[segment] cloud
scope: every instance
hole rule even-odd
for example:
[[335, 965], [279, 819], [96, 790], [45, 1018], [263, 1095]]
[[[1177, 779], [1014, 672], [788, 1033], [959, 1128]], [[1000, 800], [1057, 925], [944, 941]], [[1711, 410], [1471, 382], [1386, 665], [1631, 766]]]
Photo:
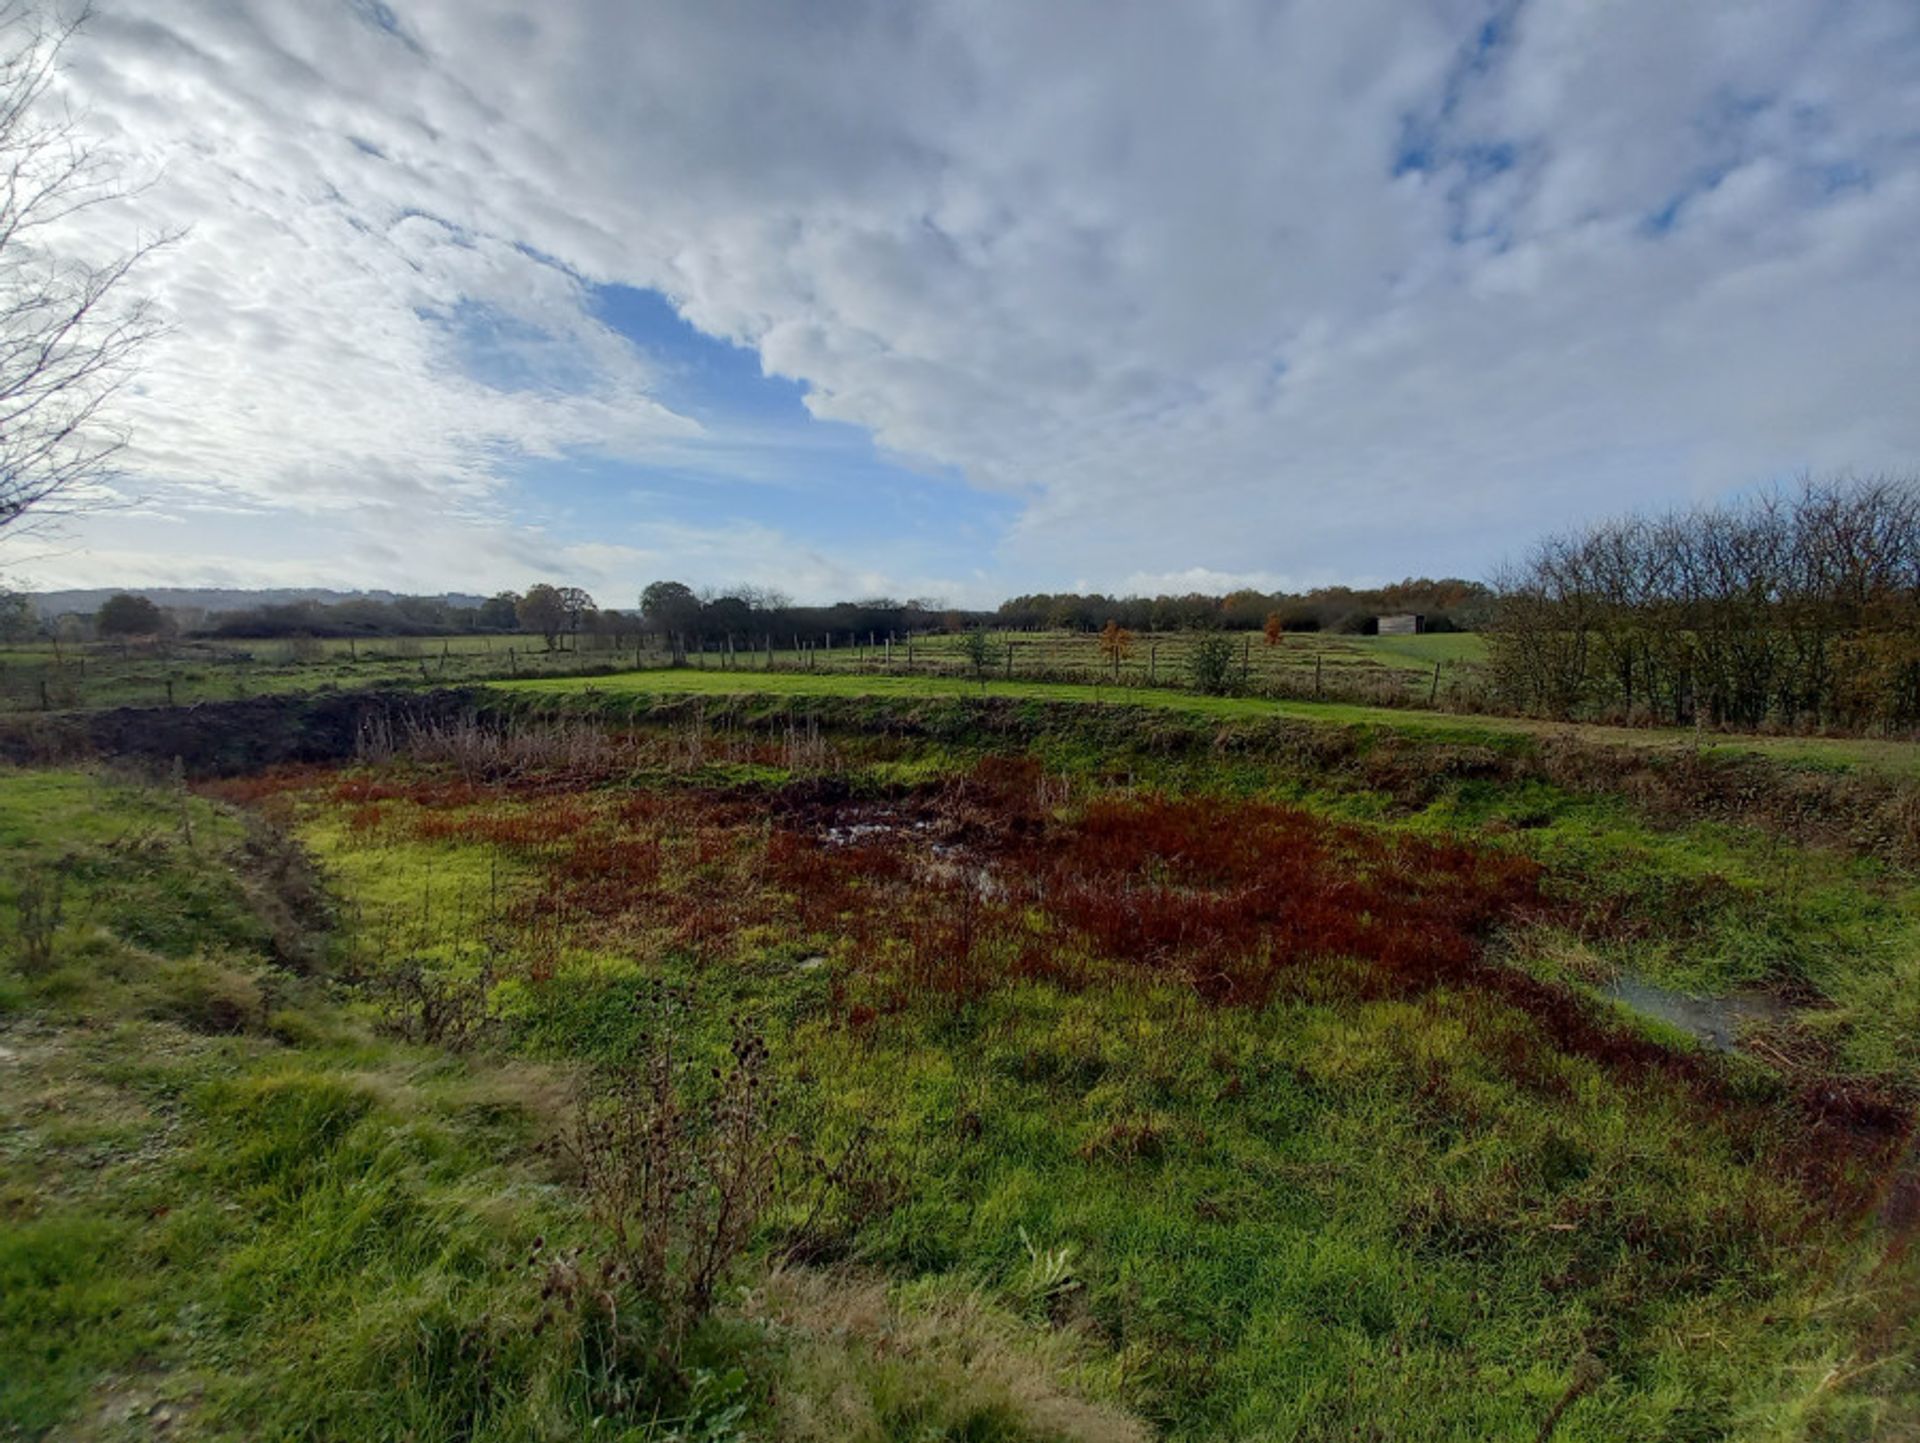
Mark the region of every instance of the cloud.
[[[689, 462], [768, 481], [765, 451], [667, 407], [649, 360], [591, 315], [590, 286], [658, 288], [700, 329], [755, 349], [771, 373], [804, 381], [814, 415], [867, 428], [882, 449], [1015, 503], [988, 557], [958, 547], [913, 572], [984, 590], [1189, 575], [1323, 577], [1482, 570], [1539, 528], [1635, 505], [1688, 500], [1806, 468], [1912, 468], [1920, 448], [1911, 381], [1920, 357], [1920, 13], [1906, 0], [1800, 0], [1677, 9], [1663, 0], [1163, 5], [1155, 0], [822, 3], [415, 0], [387, 8], [280, 1], [120, 0], [76, 52], [70, 91], [102, 128], [165, 175], [138, 203], [145, 225], [193, 227], [154, 277], [175, 329], [135, 401], [136, 468], [147, 491], [340, 519], [323, 533], [348, 547], [453, 512], [465, 550], [434, 549], [442, 585], [550, 544], [512, 482], [527, 459], [596, 456], [636, 468], [623, 494]], [[644, 518], [618, 563], [826, 588], [888, 581], [891, 547], [832, 532], [879, 497], [850, 487], [737, 555]], [[752, 507], [698, 533], [751, 537]], [[314, 552], [315, 580], [371, 568]]]

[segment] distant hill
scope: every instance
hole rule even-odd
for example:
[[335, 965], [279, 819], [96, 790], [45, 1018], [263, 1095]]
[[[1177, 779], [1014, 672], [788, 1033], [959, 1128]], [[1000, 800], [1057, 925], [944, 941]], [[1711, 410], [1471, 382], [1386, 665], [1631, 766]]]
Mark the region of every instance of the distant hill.
[[[163, 609], [215, 613], [237, 611], [265, 605], [280, 605], [309, 601], [332, 604], [353, 600], [394, 601], [404, 594], [387, 591], [346, 591], [324, 588], [262, 589], [258, 590], [134, 587], [39, 592], [30, 594], [31, 603], [42, 617], [50, 618], [74, 612], [91, 614], [109, 597], [123, 591], [147, 597]], [[458, 608], [479, 607], [485, 597], [460, 593], [443, 593], [430, 598]]]

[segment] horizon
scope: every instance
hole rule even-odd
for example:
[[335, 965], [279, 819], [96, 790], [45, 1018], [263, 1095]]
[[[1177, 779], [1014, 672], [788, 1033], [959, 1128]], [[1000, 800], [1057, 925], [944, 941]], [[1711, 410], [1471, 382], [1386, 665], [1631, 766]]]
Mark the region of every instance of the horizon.
[[501, 591], [553, 579], [627, 604], [648, 580], [779, 588], [809, 606], [859, 596], [926, 596], [971, 609], [1037, 591], [1141, 595], [1381, 586], [1411, 575], [1487, 578], [1539, 535], [1629, 511], [1718, 502], [1810, 473], [1913, 473], [1920, 444], [1912, 387], [1920, 322], [1919, 12], [1897, 0], [1796, 0], [1726, 12], [1550, 4], [1130, 7], [624, 7], [579, 0], [527, 16], [504, 4], [104, 3], [69, 48], [55, 90], [141, 188], [71, 221], [64, 238], [84, 256], [184, 230], [129, 280], [167, 323], [117, 410], [131, 437], [117, 478], [55, 538], [0, 534], [0, 576], [29, 589]]

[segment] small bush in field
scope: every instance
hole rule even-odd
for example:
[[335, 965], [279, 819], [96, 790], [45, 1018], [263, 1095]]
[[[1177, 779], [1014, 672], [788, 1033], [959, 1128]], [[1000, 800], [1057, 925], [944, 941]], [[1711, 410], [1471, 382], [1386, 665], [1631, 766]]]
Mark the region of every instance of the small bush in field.
[[439, 1045], [459, 1050], [478, 1042], [493, 1023], [490, 1000], [496, 976], [490, 966], [465, 976], [433, 970], [416, 959], [409, 959], [377, 975], [371, 985], [386, 1007], [386, 1028], [409, 1042]]
[[974, 628], [964, 634], [961, 641], [961, 651], [976, 676], [983, 676], [993, 660], [993, 648], [988, 633], [982, 628]]
[[662, 1348], [670, 1355], [712, 1309], [717, 1289], [742, 1255], [775, 1193], [785, 1141], [772, 1127], [767, 1047], [755, 1030], [736, 1020], [727, 1060], [700, 1083], [678, 1026], [687, 999], [671, 989], [657, 988], [641, 1001], [652, 1017], [633, 1059], [585, 1074], [576, 1090], [573, 1119], [557, 1145], [576, 1171], [600, 1239], [600, 1258], [586, 1276], [599, 1281], [567, 1289], [597, 1307], [614, 1307], [621, 1292], [632, 1290], [660, 1323]]
[[1222, 633], [1208, 633], [1198, 638], [1189, 655], [1189, 672], [1193, 688], [1199, 692], [1216, 695], [1223, 694], [1228, 690], [1233, 666], [1233, 646], [1231, 638]]
[[52, 964], [55, 938], [64, 918], [65, 871], [59, 868], [29, 870], [20, 885], [18, 901], [18, 925], [21, 959], [24, 970], [30, 973], [46, 971]]

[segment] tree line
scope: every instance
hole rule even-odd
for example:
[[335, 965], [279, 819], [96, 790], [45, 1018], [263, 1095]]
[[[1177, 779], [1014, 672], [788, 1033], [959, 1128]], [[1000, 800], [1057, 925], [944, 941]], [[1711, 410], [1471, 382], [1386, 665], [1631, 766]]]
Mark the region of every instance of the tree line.
[[1546, 539], [1499, 581], [1500, 604], [1489, 633], [1491, 678], [1500, 697], [1519, 710], [1553, 716], [1751, 727], [1911, 728], [1920, 724], [1920, 480], [1812, 481], [1730, 505], [1616, 520]]
[[990, 612], [955, 610], [930, 601], [877, 598], [820, 605], [797, 605], [779, 592], [751, 587], [699, 592], [679, 581], [649, 584], [632, 608], [604, 607], [582, 587], [546, 582], [495, 594], [474, 605], [460, 605], [440, 595], [270, 603], [211, 614], [173, 612], [137, 592], [116, 592], [91, 613], [39, 620], [26, 593], [0, 590], [0, 640], [28, 641], [36, 638], [141, 640], [189, 636], [235, 639], [430, 637], [469, 634], [521, 634], [539, 637], [551, 648], [577, 644], [580, 637], [606, 638], [624, 646], [643, 636], [664, 643], [676, 637], [685, 645], [760, 647], [770, 638], [783, 649], [793, 642], [847, 644], [867, 637], [964, 629], [990, 623]]
[[1372, 633], [1381, 614], [1420, 613], [1429, 631], [1476, 630], [1488, 620], [1495, 597], [1484, 583], [1454, 578], [1436, 579], [1422, 577], [1375, 588], [1328, 587], [1300, 593], [1243, 589], [1222, 595], [1199, 593], [1154, 596], [1065, 593], [1024, 595], [1004, 601], [994, 614], [994, 624], [1004, 629], [1099, 631], [1111, 622], [1136, 633], [1193, 630], [1264, 630], [1271, 621], [1284, 632]]
[[[206, 615], [176, 615], [135, 592], [115, 595], [89, 617], [71, 619], [93, 635], [118, 638], [189, 635], [236, 639], [349, 638], [519, 633], [540, 636], [551, 646], [568, 645], [581, 635], [649, 638], [742, 648], [793, 642], [847, 644], [874, 636], [964, 632], [976, 629], [1098, 631], [1111, 623], [1132, 632], [1282, 629], [1366, 634], [1380, 615], [1418, 611], [1431, 631], [1466, 630], [1485, 624], [1493, 597], [1479, 582], [1419, 578], [1380, 588], [1329, 587], [1306, 593], [1236, 591], [1232, 593], [1113, 597], [1102, 594], [1039, 594], [1012, 598], [993, 610], [953, 608], [934, 600], [880, 597], [802, 606], [776, 590], [750, 587], [698, 591], [684, 582], [663, 579], [646, 586], [631, 609], [604, 607], [580, 587], [544, 582], [464, 606], [441, 595], [270, 603]], [[25, 598], [14, 593], [18, 633], [34, 630]]]

